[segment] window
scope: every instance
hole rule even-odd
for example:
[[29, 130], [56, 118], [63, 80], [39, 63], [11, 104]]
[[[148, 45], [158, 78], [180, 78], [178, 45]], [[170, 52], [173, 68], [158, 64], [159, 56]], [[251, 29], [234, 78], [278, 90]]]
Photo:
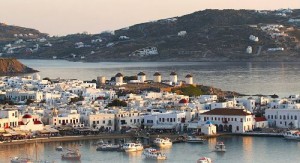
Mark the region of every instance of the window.
[[97, 124], [99, 124], [99, 121], [97, 121]]
[[220, 118], [218, 118], [218, 121], [220, 121]]
[[239, 131], [239, 126], [236, 126], [236, 130]]
[[235, 121], [237, 121], [237, 118], [235, 118]]
[[169, 122], [169, 118], [167, 118], [167, 122]]
[[282, 116], [280, 114], [280, 119], [282, 119]]
[[283, 120], [287, 119], [286, 118], [285, 114], [284, 116], [283, 114]]
[[105, 120], [103, 120], [103, 124], [105, 124]]
[[215, 118], [215, 122], [217, 120], [216, 116]]
[[295, 115], [294, 119], [297, 120], [297, 116]]
[[93, 120], [93, 124], [96, 124], [95, 120], [94, 122]]
[[243, 118], [240, 118], [240, 122], [243, 122]]
[[291, 114], [291, 119], [293, 119], [293, 116]]

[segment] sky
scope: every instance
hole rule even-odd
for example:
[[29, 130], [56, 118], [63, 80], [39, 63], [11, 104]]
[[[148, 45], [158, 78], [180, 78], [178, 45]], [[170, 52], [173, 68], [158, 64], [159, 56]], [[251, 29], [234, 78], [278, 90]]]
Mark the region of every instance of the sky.
[[197, 11], [207, 9], [254, 9], [258, 10], [286, 8], [300, 8], [300, 0], [0, 0], [0, 22], [10, 25], [14, 25], [37, 29], [42, 32], [52, 35], [63, 35], [86, 32], [92, 34], [99, 33], [106, 30], [114, 30], [140, 23], [166, 18], [185, 15]]

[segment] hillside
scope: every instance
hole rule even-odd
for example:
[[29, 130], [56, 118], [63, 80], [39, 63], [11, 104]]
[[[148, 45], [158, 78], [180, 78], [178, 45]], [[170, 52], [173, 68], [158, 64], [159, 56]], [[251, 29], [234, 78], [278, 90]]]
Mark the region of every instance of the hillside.
[[93, 62], [98, 61], [300, 61], [300, 20], [300, 10], [287, 10], [267, 11], [241, 10], [206, 10], [197, 12], [179, 17], [159, 20], [135, 25], [114, 31], [108, 31], [93, 35], [85, 34], [74, 34], [61, 37], [48, 37], [40, 34], [36, 39], [27, 39], [16, 37], [11, 38], [10, 44], [7, 44], [8, 37], [5, 45], [0, 37], [0, 47], [2, 41], [1, 55], [5, 57], [32, 58], [52, 59], [52, 58], [72, 60], [73, 61], [89, 61]]
[[0, 75], [9, 75], [13, 74], [30, 73], [37, 72], [37, 70], [35, 70], [26, 66], [21, 63], [16, 59], [2, 58], [0, 58]]

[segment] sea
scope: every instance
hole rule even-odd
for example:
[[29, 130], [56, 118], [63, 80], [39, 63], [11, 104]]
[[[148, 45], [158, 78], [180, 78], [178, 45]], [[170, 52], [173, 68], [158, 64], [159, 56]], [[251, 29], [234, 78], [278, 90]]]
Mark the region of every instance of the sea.
[[[104, 76], [109, 79], [119, 72], [126, 76], [132, 76], [142, 71], [147, 75], [147, 79], [153, 79], [154, 72], [161, 72], [163, 80], [168, 80], [170, 72], [175, 71], [178, 75], [178, 80], [184, 80], [185, 75], [189, 73], [193, 75], [195, 83], [221, 88], [223, 90], [234, 91], [249, 95], [258, 95], [256, 94], [271, 95], [276, 94], [282, 97], [300, 93], [300, 74], [299, 76], [300, 64], [297, 62], [103, 62], [95, 63], [73, 62], [62, 60], [19, 60], [24, 64], [37, 70], [42, 78], [47, 77], [53, 79], [58, 78], [69, 79], [92, 80], [97, 78], [97, 76]], [[54, 150], [58, 146], [62, 146], [65, 148], [79, 148], [82, 154], [82, 159], [78, 162], [101, 163], [128, 163], [150, 163], [154, 162], [177, 163], [195, 163], [197, 159], [204, 156], [212, 158], [214, 163], [300, 163], [300, 142], [296, 141], [291, 141], [278, 137], [223, 136], [221, 137], [208, 139], [205, 143], [201, 144], [182, 143], [174, 144], [170, 149], [161, 149], [161, 151], [167, 155], [168, 159], [163, 161], [150, 160], [143, 157], [141, 152], [126, 153], [122, 152], [112, 152], [96, 151], [96, 147], [92, 144], [97, 140], [90, 140], [66, 142], [56, 142], [18, 145], [4, 146], [0, 146], [0, 163], [8, 162], [12, 157], [17, 156], [31, 157], [54, 162], [68, 162], [61, 160], [61, 152]], [[217, 153], [213, 151], [215, 145], [218, 141], [222, 141], [226, 144], [227, 151], [223, 153]]]
[[126, 76], [130, 76], [137, 75], [141, 70], [147, 75], [147, 79], [153, 79], [153, 74], [159, 71], [162, 75], [162, 80], [169, 80], [169, 74], [174, 70], [177, 74], [179, 80], [184, 80], [185, 76], [189, 73], [193, 75], [194, 83], [211, 86], [223, 89], [221, 90], [234, 91], [248, 95], [255, 95], [259, 94], [266, 95], [271, 95], [276, 94], [282, 97], [286, 97], [292, 94], [300, 94], [300, 77], [299, 73], [300, 69], [300, 62], [100, 62], [96, 63], [76, 62], [72, 62], [64, 60], [20, 60], [23, 64], [40, 71], [39, 74], [42, 78], [47, 77], [52, 79], [59, 78], [69, 79], [92, 80], [97, 78], [97, 76], [104, 76], [109, 79], [119, 72]]
[[[160, 149], [161, 152], [166, 154], [168, 160], [163, 160], [159, 161], [145, 158], [141, 152], [128, 152], [130, 153], [113, 151], [96, 151], [97, 146], [93, 145], [98, 140], [90, 140], [67, 142], [54, 142], [4, 146], [0, 146], [0, 162], [9, 163], [10, 159], [15, 156], [19, 156], [28, 157], [39, 160], [46, 160], [52, 163], [133, 163], [196, 163], [197, 159], [205, 156], [211, 158], [214, 163], [300, 163], [300, 142], [296, 141], [288, 140], [278, 137], [266, 137], [234, 136], [223, 136], [216, 138], [211, 138], [202, 144], [196, 143], [181, 143], [175, 144], [170, 148], [164, 149]], [[65, 149], [79, 149], [82, 155], [81, 161], [69, 161], [61, 160], [61, 154], [64, 152], [56, 151], [55, 148], [61, 146]], [[220, 153], [214, 151], [215, 144], [219, 141], [223, 141], [226, 146], [227, 151]]]

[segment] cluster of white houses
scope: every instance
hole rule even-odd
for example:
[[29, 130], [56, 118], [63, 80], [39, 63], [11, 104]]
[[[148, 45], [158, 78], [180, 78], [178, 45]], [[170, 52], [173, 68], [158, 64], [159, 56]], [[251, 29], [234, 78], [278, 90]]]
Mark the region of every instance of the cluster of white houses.
[[[195, 130], [207, 134], [215, 134], [218, 132], [224, 132], [241, 133], [251, 131], [256, 128], [274, 127], [285, 128], [299, 128], [300, 110], [300, 96], [296, 95], [281, 99], [267, 97], [231, 98], [221, 102], [218, 99], [217, 95], [203, 95], [196, 97], [190, 97], [167, 92], [143, 92], [139, 94], [128, 94], [124, 96], [117, 96], [115, 90], [106, 90], [96, 88], [96, 83], [88, 83], [78, 80], [52, 80], [52, 82], [40, 79], [39, 75], [36, 74], [32, 77], [2, 77], [0, 81], [0, 97], [1, 101], [10, 101], [21, 105], [4, 105], [0, 106], [0, 135], [21, 133], [34, 132], [38, 133], [57, 132], [62, 127], [67, 126], [77, 129], [84, 128], [96, 131], [106, 131], [110, 132], [138, 128], [153, 130], [160, 130], [183, 131]], [[109, 103], [117, 99], [126, 102], [127, 107], [108, 107]], [[265, 107], [265, 117], [255, 117], [253, 113], [257, 107]], [[177, 74], [173, 71], [170, 75], [170, 82], [177, 83]], [[138, 79], [141, 83], [146, 81], [146, 75], [141, 72], [138, 75]], [[154, 74], [154, 82], [161, 82], [161, 76], [158, 72]], [[116, 76], [116, 82], [123, 83], [123, 75], [119, 73]], [[192, 75], [186, 75], [186, 83], [192, 84]], [[28, 105], [25, 105], [30, 98], [34, 102]], [[75, 99], [81, 99], [71, 103], [69, 102]]]

